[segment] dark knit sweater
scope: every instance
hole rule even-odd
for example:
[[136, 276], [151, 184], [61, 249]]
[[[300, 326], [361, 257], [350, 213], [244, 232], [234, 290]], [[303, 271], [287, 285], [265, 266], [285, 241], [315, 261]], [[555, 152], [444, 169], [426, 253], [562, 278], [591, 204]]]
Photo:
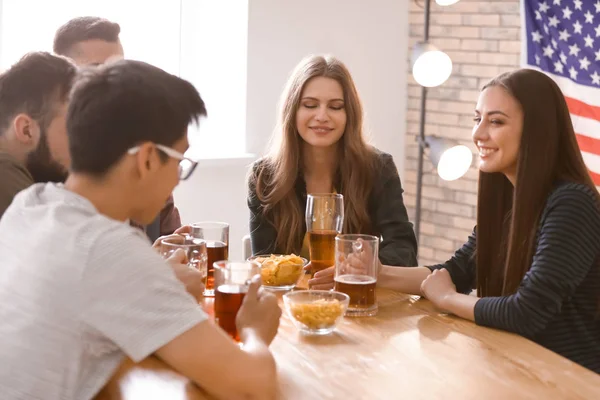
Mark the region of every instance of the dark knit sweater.
[[[600, 315], [598, 310], [600, 290], [600, 207], [591, 189], [584, 185], [572, 183], [560, 183], [548, 198], [541, 217], [535, 251], [531, 267], [524, 277], [516, 293], [508, 296], [482, 298], [476, 303], [474, 312], [476, 324], [517, 333], [600, 374]], [[447, 268], [458, 292], [467, 293], [472, 290], [475, 274], [475, 261], [473, 257], [476, 245], [476, 229], [465, 245], [446, 263], [430, 267], [432, 269]]]

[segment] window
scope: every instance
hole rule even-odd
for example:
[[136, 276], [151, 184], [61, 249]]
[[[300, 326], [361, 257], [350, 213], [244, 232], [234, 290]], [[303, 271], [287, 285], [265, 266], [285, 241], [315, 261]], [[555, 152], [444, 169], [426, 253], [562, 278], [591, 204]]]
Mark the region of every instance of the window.
[[208, 118], [202, 121], [200, 128], [190, 127], [190, 139], [191, 147], [188, 156], [198, 158], [216, 158], [242, 154], [245, 150], [246, 73], [248, 0], [225, 1], [203, 0], [109, 0], [97, 1], [63, 0], [44, 1], [34, 0], [0, 0], [0, 69], [7, 68], [27, 52], [39, 50], [52, 51], [52, 43], [56, 29], [71, 18], [89, 15], [104, 17], [121, 25], [121, 38], [126, 58], [145, 61], [190, 81], [197, 88], [207, 105]]

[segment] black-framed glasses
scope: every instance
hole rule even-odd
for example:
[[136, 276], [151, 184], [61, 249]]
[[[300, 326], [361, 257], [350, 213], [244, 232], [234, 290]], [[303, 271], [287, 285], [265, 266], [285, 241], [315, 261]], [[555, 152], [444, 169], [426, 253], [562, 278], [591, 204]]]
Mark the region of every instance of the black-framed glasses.
[[[168, 156], [175, 159], [179, 160], [179, 179], [184, 180], [188, 179], [192, 174], [198, 165], [198, 161], [195, 161], [185, 156], [181, 153], [169, 147], [159, 144], [154, 144], [157, 148]], [[131, 148], [126, 152], [130, 155], [134, 155], [139, 152], [141, 146], [136, 146]]]

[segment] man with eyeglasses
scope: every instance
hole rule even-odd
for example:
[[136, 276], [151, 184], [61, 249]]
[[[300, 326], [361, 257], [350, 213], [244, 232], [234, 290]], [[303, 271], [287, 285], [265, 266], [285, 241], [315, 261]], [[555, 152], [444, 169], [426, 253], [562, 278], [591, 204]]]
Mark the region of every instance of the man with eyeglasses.
[[[191, 175], [194, 171], [198, 163], [198, 162], [186, 157], [181, 153], [176, 150], [160, 144], [156, 144], [156, 148], [161, 151], [168, 156], [177, 160], [179, 160], [179, 180], [187, 180]], [[128, 150], [128, 154], [133, 155], [137, 154], [141, 148], [140, 146], [136, 146]]]
[[[79, 66], [86, 66], [101, 65], [108, 62], [124, 59], [124, 51], [119, 36], [121, 28], [118, 24], [99, 17], [87, 16], [74, 18], [62, 25], [57, 31], [54, 38], [53, 49], [55, 53], [70, 58]], [[156, 241], [159, 237], [177, 232], [184, 232], [187, 228], [180, 229], [181, 223], [179, 212], [174, 203], [172, 194], [167, 200], [158, 217], [147, 225], [140, 225], [138, 221], [131, 221], [132, 225], [144, 230], [151, 241]]]
[[[153, 250], [143, 233], [127, 224], [130, 218], [147, 224], [154, 219], [177, 184], [194, 173], [195, 163], [183, 156], [188, 147], [187, 126], [206, 114], [205, 105], [195, 88], [188, 82], [142, 62], [123, 60], [86, 71], [75, 84], [66, 118], [71, 164], [70, 174], [64, 184], [36, 184], [18, 194], [3, 217], [0, 232], [0, 259], [2, 263], [0, 278], [0, 390], [3, 399], [90, 400], [104, 387], [126, 356], [137, 362], [153, 354], [206, 390], [213, 399], [274, 399], [277, 380], [275, 361], [268, 348], [277, 333], [281, 311], [274, 295], [262, 290], [259, 275], [253, 278], [235, 321], [243, 343], [241, 347], [208, 318], [195, 299], [187, 293], [164, 259]], [[172, 262], [183, 262], [186, 253], [178, 249], [171, 257]]]

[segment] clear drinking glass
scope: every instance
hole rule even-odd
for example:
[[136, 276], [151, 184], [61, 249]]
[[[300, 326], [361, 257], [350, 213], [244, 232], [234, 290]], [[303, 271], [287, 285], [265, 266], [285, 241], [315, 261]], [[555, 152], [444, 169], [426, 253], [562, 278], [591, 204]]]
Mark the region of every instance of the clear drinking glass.
[[342, 232], [344, 217], [344, 204], [343, 195], [330, 193], [332, 194], [309, 194], [307, 197], [306, 214], [305, 212], [307, 230], [309, 237], [309, 246], [311, 266], [311, 274], [330, 267], [334, 265], [335, 243], [335, 237]]
[[226, 222], [199, 222], [192, 225], [192, 236], [206, 241], [207, 255], [207, 264], [208, 268], [205, 286], [204, 296], [214, 296], [214, 271], [213, 264], [218, 261], [228, 260], [229, 226]]
[[378, 254], [379, 238], [374, 236], [366, 235], [339, 235], [335, 240], [335, 290], [346, 294], [351, 298], [345, 316], [372, 316], [377, 314], [376, 287], [379, 264]]
[[216, 323], [234, 339], [239, 342], [240, 339], [236, 324], [236, 316], [241, 306], [251, 280], [253, 276], [259, 274], [259, 265], [255, 262], [244, 262], [216, 261], [214, 266], [215, 300], [214, 305], [215, 319]]
[[161, 242], [161, 246], [160, 251], [163, 257], [167, 258], [178, 249], [184, 250], [186, 254], [188, 266], [193, 267], [199, 270], [204, 278], [207, 276], [207, 250], [205, 241], [188, 235], [179, 235], [181, 236], [163, 239]]

